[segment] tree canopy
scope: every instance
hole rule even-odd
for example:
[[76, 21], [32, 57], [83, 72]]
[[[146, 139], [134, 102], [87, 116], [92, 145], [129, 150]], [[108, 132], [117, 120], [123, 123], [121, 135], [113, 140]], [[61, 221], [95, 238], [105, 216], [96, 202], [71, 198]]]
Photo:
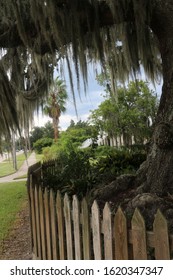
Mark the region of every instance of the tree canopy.
[[173, 180], [172, 176], [173, 162], [173, 125], [173, 78], [173, 0], [167, 0], [55, 0], [23, 0], [19, 1], [1, 0], [0, 5], [0, 46], [1, 50], [0, 69], [0, 134], [6, 134], [19, 126], [19, 114], [23, 117], [20, 123], [24, 126], [23, 120], [31, 120], [33, 112], [39, 104], [38, 100], [43, 99], [47, 92], [53, 76], [53, 71], [55, 67], [60, 71], [65, 60], [67, 64], [71, 85], [74, 95], [72, 65], [74, 65], [76, 77], [79, 85], [81, 73], [85, 84], [87, 83], [87, 66], [89, 61], [94, 63], [99, 61], [103, 70], [109, 65], [113, 89], [117, 81], [125, 81], [130, 75], [134, 77], [142, 65], [146, 74], [154, 81], [162, 71], [163, 79], [163, 87], [149, 154], [138, 183], [145, 182], [145, 190], [162, 195], [166, 192], [173, 193]]
[[111, 93], [107, 93], [105, 97], [105, 101], [102, 102], [97, 109], [91, 112], [90, 120], [99, 128], [100, 132], [107, 132], [109, 137], [117, 138], [122, 136], [123, 138], [124, 145], [132, 145], [132, 137], [134, 143], [138, 144], [142, 144], [150, 139], [152, 130], [151, 128], [155, 121], [158, 107], [158, 101], [156, 96], [153, 91], [149, 89], [147, 82], [137, 80], [136, 82], [131, 82], [126, 86], [117, 88], [117, 92], [118, 100], [115, 100]]
[[[156, 28], [155, 22], [162, 7], [162, 1], [144, 1], [131, 0], [115, 1], [111, 0], [107, 1], [89, 0], [53, 0], [47, 1], [33, 0], [11, 1], [2, 0], [0, 6], [0, 36], [1, 58], [0, 62], [1, 82], [1, 119], [2, 119], [0, 132], [5, 131], [17, 124], [18, 117], [25, 113], [31, 117], [33, 112], [38, 104], [37, 99], [43, 97], [47, 90], [51, 80], [54, 67], [61, 69], [65, 59], [67, 64], [72, 88], [73, 88], [73, 75], [71, 67], [74, 63], [77, 80], [80, 81], [80, 73], [82, 73], [85, 84], [87, 81], [87, 67], [88, 61], [100, 61], [104, 70], [105, 61], [111, 70], [111, 78], [113, 85], [117, 78], [123, 80], [139, 71], [141, 63], [146, 71], [152, 78], [157, 75], [160, 68], [160, 58], [158, 50], [158, 44], [154, 32]], [[171, 1], [168, 1], [167, 11], [172, 6]], [[20, 108], [20, 115], [17, 111], [17, 107]], [[22, 119], [26, 118], [24, 115]]]

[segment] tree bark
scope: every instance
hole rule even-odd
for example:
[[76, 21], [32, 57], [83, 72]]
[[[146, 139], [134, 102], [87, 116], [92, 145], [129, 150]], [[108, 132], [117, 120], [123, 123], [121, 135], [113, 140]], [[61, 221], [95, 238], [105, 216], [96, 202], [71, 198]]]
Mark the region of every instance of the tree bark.
[[[172, 30], [173, 22], [173, 18], [169, 16], [170, 12], [167, 10], [170, 6], [165, 6], [165, 1], [160, 1], [160, 10], [162, 7], [162, 13], [164, 16], [161, 21], [161, 15], [158, 10], [155, 14], [155, 18], [153, 20], [153, 30], [156, 35], [158, 39], [160, 52], [162, 61], [163, 77], [163, 81], [162, 94], [154, 130], [151, 142], [151, 148], [147, 158], [146, 164], [147, 168], [146, 173], [146, 186], [148, 191], [163, 196], [169, 194], [173, 194], [173, 127], [173, 36], [170, 31], [170, 27]], [[139, 174], [140, 177], [140, 171]]]
[[53, 118], [53, 124], [54, 134], [54, 138], [55, 142], [57, 142], [59, 135], [58, 129], [58, 125], [59, 121], [58, 122], [56, 118]]

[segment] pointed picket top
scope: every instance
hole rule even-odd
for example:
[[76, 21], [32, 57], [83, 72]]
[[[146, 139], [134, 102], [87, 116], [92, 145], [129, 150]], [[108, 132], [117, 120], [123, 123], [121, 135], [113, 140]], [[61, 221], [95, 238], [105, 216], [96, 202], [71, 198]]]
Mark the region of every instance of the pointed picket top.
[[65, 193], [64, 200], [64, 209], [65, 213], [68, 211], [66, 210], [70, 208], [70, 201], [69, 197], [67, 193]]
[[158, 208], [153, 225], [154, 238], [155, 242], [155, 258], [158, 260], [169, 260], [170, 258], [169, 240], [168, 233], [168, 227], [167, 222], [161, 211]]
[[147, 260], [147, 252], [146, 237], [146, 233], [145, 222], [139, 210], [136, 207], [132, 220], [132, 230], [133, 246], [133, 250], [134, 260]]
[[128, 251], [127, 232], [127, 225], [126, 218], [120, 206], [118, 209], [116, 213], [115, 212], [114, 223], [115, 242], [115, 258], [119, 260], [128, 260]]
[[92, 205], [92, 208], [95, 212], [95, 208], [98, 212], [99, 210], [98, 204], [96, 200], [95, 199]]
[[104, 259], [107, 260], [112, 260], [113, 258], [112, 238], [112, 227], [111, 214], [111, 210], [108, 202], [107, 201], [103, 210], [103, 225], [104, 243]]
[[62, 206], [62, 197], [60, 192], [58, 189], [56, 197], [56, 205], [57, 209], [60, 207], [58, 206]]
[[73, 217], [74, 233], [74, 237], [75, 253], [75, 258], [76, 260], [80, 260], [81, 258], [81, 250], [80, 235], [81, 237], [80, 232], [80, 218], [79, 203], [78, 199], [76, 195], [74, 195], [73, 198], [72, 206], [73, 212]]
[[117, 223], [119, 223], [120, 220], [120, 222], [124, 221], [126, 224], [126, 218], [123, 211], [120, 206], [119, 206], [115, 214], [115, 218]]
[[92, 214], [92, 230], [93, 234], [94, 258], [96, 260], [101, 260], [101, 240], [100, 223], [100, 217], [99, 208], [96, 200], [94, 200], [91, 210]]
[[144, 228], [145, 228], [145, 222], [143, 217], [140, 212], [138, 208], [136, 208], [133, 215], [132, 220], [133, 228], [137, 227], [138, 229], [139, 227], [140, 226]]
[[158, 209], [156, 213], [153, 225], [154, 228], [157, 224], [157, 226], [160, 225], [160, 228], [165, 227], [163, 228], [167, 227], [167, 221], [162, 213], [160, 209]]
[[103, 216], [107, 216], [108, 214], [108, 217], [111, 213], [111, 211], [110, 206], [108, 202], [106, 202], [103, 210]]
[[73, 195], [73, 199], [72, 203], [73, 205], [73, 209], [79, 208], [79, 201], [77, 196], [75, 195]]

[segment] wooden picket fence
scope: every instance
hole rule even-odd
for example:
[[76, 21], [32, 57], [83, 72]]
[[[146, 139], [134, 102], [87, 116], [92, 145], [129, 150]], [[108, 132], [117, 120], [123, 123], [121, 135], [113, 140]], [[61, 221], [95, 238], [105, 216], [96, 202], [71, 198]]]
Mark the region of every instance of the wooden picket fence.
[[29, 169], [28, 190], [30, 210], [33, 259], [49, 260], [78, 260], [82, 259], [87, 260], [93, 259], [98, 260], [110, 260], [114, 259], [125, 260], [132, 259], [137, 260], [155, 259], [160, 260], [167, 260], [172, 259], [173, 254], [173, 235], [168, 234], [168, 229], [167, 222], [159, 209], [155, 216], [152, 232], [146, 231], [145, 222], [138, 209], [136, 209], [132, 218], [130, 229], [127, 225], [127, 220], [120, 207], [114, 215], [111, 211], [109, 203], [106, 203], [103, 210], [99, 209], [96, 199], [90, 208], [85, 198], [80, 202], [76, 196], [70, 198], [66, 193], [63, 198], [59, 192], [55, 193], [52, 189], [42, 188], [42, 184], [38, 178], [41, 178], [41, 165], [37, 164]]

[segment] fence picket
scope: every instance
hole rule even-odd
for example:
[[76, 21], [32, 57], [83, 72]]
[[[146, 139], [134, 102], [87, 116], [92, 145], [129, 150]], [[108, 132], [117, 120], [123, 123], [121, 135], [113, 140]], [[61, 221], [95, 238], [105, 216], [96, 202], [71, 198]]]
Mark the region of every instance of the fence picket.
[[66, 192], [64, 199], [64, 213], [65, 219], [66, 235], [67, 251], [67, 259], [69, 260], [73, 260], [73, 252], [72, 235], [72, 227], [71, 214], [71, 210], [69, 198]]
[[50, 191], [50, 214], [51, 228], [51, 232], [52, 248], [52, 252], [53, 260], [57, 260], [58, 259], [57, 242], [57, 234], [56, 217], [55, 207], [54, 194], [52, 188]]
[[115, 215], [111, 213], [110, 208], [108, 203], [106, 203], [103, 212], [103, 221], [101, 218], [100, 211], [96, 200], [90, 209], [85, 198], [80, 203], [75, 195], [73, 198], [72, 208], [68, 195], [66, 193], [63, 201], [59, 192], [56, 195], [56, 205], [55, 207], [54, 193], [45, 189], [43, 194], [41, 182], [48, 170], [54, 173], [56, 172], [55, 162], [51, 161], [42, 165], [35, 165], [28, 169], [28, 182], [27, 182], [30, 212], [33, 258], [38, 259], [74, 259], [100, 259], [118, 259], [127, 260], [128, 258], [133, 259], [145, 259], [153, 257], [148, 254], [150, 248], [155, 248], [155, 258], [159, 260], [166, 260], [170, 259], [173, 251], [173, 235], [168, 234], [168, 227], [167, 222], [159, 209], [156, 215], [153, 225], [153, 232], [149, 231], [146, 232], [145, 223], [138, 209], [135, 210], [131, 223], [131, 228], [127, 228], [127, 222], [125, 216], [120, 207]]
[[82, 230], [82, 234], [83, 252], [83, 256], [84, 260], [90, 260], [91, 254], [90, 237], [90, 217], [88, 207], [88, 205], [85, 198], [82, 200], [81, 207], [81, 214]]
[[57, 221], [58, 232], [59, 248], [59, 254], [60, 260], [64, 260], [65, 258], [65, 253], [64, 242], [65, 244], [64, 235], [64, 219], [63, 212], [62, 199], [59, 191], [58, 191], [56, 199], [56, 205]]
[[46, 260], [46, 244], [45, 227], [45, 220], [43, 200], [43, 193], [41, 188], [39, 188], [39, 202], [40, 208], [39, 206], [40, 223], [41, 237], [41, 241], [42, 255], [42, 259], [45, 260]]
[[95, 200], [92, 206], [91, 213], [92, 211], [92, 226], [93, 240], [94, 258], [96, 260], [100, 260], [102, 259], [101, 248], [101, 239], [100, 222], [100, 217], [99, 208], [97, 203], [96, 200]]
[[126, 218], [121, 208], [119, 207], [115, 215], [114, 220], [114, 224], [115, 242], [115, 259], [122, 260], [128, 260], [128, 250], [127, 233], [127, 227]]
[[34, 192], [35, 198], [35, 205], [36, 219], [36, 223], [37, 237], [38, 253], [38, 259], [42, 260], [40, 259], [42, 259], [41, 244], [41, 234], [40, 223], [39, 208], [39, 204], [38, 189], [36, 185], [35, 188]]
[[143, 218], [138, 209], [135, 209], [134, 216], [133, 214], [132, 221], [132, 230], [133, 248], [133, 254], [134, 260], [147, 260], [147, 252], [146, 247], [147, 249], [146, 242], [146, 234], [145, 223]]
[[44, 198], [45, 214], [45, 219], [46, 229], [46, 233], [47, 249], [47, 258], [48, 260], [52, 260], [52, 254], [51, 241], [51, 237], [50, 220], [50, 214], [49, 210], [50, 212], [49, 198], [49, 194], [47, 189], [45, 189]]
[[155, 242], [155, 258], [158, 260], [170, 260], [169, 240], [168, 235], [168, 230], [167, 221], [159, 209], [156, 214], [155, 219], [153, 225], [154, 236]]
[[81, 242], [80, 235], [81, 237], [80, 230], [80, 214], [79, 203], [78, 199], [75, 194], [73, 197], [73, 204], [72, 208], [73, 214], [74, 233], [74, 238], [75, 254], [75, 259], [77, 260], [81, 260]]
[[37, 257], [38, 248], [37, 243], [37, 237], [36, 222], [35, 207], [35, 203], [34, 188], [32, 187], [30, 187], [30, 191], [31, 205], [31, 218], [32, 232], [33, 254], [33, 258], [36, 259]]
[[113, 258], [113, 253], [112, 248], [113, 250], [112, 241], [112, 228], [111, 211], [108, 203], [106, 203], [104, 208], [103, 211], [103, 225], [104, 243], [104, 259], [107, 260], [112, 260]]

